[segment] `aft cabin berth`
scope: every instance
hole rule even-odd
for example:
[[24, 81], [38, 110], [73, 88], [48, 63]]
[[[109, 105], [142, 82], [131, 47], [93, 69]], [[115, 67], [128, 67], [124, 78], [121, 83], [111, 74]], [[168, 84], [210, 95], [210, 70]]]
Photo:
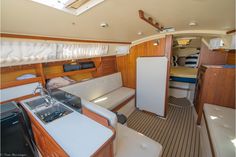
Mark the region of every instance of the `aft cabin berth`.
[[234, 157], [236, 153], [235, 104], [235, 65], [236, 61], [235, 52], [236, 35], [235, 26], [235, 2], [231, 0], [226, 1], [214, 0], [171, 0], [167, 1], [153, 0], [139, 1], [131, 0], [1, 0], [1, 33], [0, 73], [1, 77], [0, 90], [1, 147], [0, 156], [51, 157]]

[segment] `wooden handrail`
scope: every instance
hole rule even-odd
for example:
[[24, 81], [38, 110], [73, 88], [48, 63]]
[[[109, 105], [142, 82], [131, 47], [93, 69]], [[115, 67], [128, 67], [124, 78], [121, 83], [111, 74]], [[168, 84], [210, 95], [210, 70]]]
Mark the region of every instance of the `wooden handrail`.
[[154, 19], [150, 17], [146, 18], [144, 14], [145, 14], [143, 10], [139, 10], [138, 13], [139, 11], [139, 17], [143, 20], [151, 25], [161, 31], [162, 29], [163, 31], [163, 27], [161, 26], [160, 25], [158, 22], [154, 22], [153, 20]]
[[226, 34], [228, 34], [235, 33], [236, 31], [236, 29], [232, 29], [234, 30], [227, 31]]

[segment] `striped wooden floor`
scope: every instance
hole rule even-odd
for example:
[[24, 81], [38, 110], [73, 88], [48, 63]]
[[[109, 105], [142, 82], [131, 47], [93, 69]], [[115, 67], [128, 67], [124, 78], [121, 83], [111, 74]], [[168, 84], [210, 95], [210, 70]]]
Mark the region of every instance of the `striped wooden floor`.
[[127, 125], [131, 128], [141, 133], [162, 144], [163, 148], [163, 153], [162, 157], [200, 157], [200, 139], [199, 130], [196, 125], [194, 121], [193, 112], [193, 108], [190, 104], [188, 100], [184, 98], [178, 99], [170, 96], [169, 103], [175, 105], [170, 105], [170, 106], [167, 118], [165, 120], [157, 117], [148, 113], [137, 110], [132, 113], [128, 118]]

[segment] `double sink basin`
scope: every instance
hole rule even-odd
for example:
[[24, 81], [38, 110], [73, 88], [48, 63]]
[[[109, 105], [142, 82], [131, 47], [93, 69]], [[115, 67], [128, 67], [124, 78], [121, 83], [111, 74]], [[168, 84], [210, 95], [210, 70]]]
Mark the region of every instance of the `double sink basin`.
[[73, 109], [76, 111], [80, 112], [81, 108], [81, 103], [80, 98], [75, 97], [63, 91], [58, 90], [52, 93], [52, 98], [50, 103], [47, 102], [44, 97], [41, 97], [37, 99], [30, 101], [26, 102], [27, 105], [30, 109], [42, 122], [46, 124], [64, 116], [69, 114], [73, 112], [72, 108]]

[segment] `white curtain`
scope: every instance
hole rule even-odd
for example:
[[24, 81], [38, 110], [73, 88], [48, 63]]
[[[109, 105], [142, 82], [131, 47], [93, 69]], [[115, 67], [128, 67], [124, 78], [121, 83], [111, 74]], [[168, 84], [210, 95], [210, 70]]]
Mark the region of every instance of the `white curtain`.
[[59, 43], [43, 42], [23, 41], [14, 41], [2, 40], [1, 43], [1, 58], [0, 63], [12, 63], [17, 62], [34, 61], [39, 60], [37, 61], [42, 61], [54, 59], [73, 59], [83, 57], [90, 57], [103, 55], [108, 53], [108, 45], [104, 44], [81, 44]]
[[58, 44], [57, 51], [57, 58], [63, 59], [64, 58], [71, 58], [88, 57], [104, 55], [108, 53], [108, 45], [102, 44]]

